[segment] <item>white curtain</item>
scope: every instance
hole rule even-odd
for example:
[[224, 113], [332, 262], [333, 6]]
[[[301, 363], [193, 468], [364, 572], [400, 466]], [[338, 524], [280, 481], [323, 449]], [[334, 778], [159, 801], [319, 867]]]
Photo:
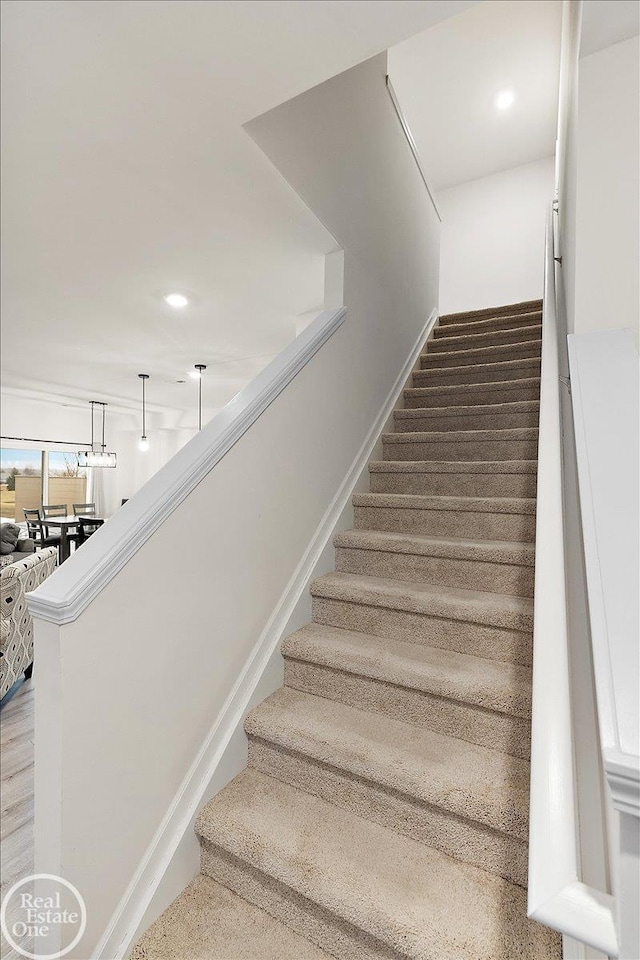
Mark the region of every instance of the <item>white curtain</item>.
[[95, 468], [90, 468], [91, 480], [91, 499], [96, 505], [96, 515], [104, 517], [105, 515], [106, 506], [105, 499], [105, 489], [104, 478], [105, 468]]

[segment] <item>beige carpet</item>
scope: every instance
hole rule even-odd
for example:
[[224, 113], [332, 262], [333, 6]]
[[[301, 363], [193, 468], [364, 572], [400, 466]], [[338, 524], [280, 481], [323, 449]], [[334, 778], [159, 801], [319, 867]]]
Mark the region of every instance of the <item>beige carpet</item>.
[[354, 529], [336, 536], [336, 571], [312, 583], [313, 621], [284, 641], [285, 686], [249, 714], [245, 726], [249, 742], [249, 766], [202, 809], [196, 826], [201, 845], [201, 874], [142, 937], [132, 955], [137, 960], [278, 960], [418, 958], [422, 960], [542, 960], [560, 957], [560, 937], [526, 918], [526, 902], [535, 504], [542, 304], [536, 301], [442, 317], [425, 349], [391, 433], [383, 435], [383, 460], [370, 464], [371, 492], [354, 496]]

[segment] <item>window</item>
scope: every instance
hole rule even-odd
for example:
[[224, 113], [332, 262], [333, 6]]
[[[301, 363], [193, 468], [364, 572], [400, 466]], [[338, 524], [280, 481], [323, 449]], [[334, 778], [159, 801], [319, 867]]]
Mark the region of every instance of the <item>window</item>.
[[73, 503], [88, 502], [90, 496], [89, 469], [79, 466], [76, 451], [50, 451], [35, 449], [18, 449], [2, 448], [0, 452], [0, 514], [3, 520], [18, 523], [25, 523], [24, 509], [41, 508], [43, 504], [64, 504], [69, 514], [73, 514]]
[[42, 477], [43, 453], [39, 450], [1, 448], [0, 454], [0, 512], [2, 519], [20, 523], [24, 522], [24, 508], [40, 508], [42, 504]]
[[65, 451], [52, 451], [47, 454], [48, 466], [48, 489], [46, 493], [46, 504], [66, 504], [68, 514], [73, 514], [73, 504], [87, 502], [87, 468], [79, 466], [77, 452]]

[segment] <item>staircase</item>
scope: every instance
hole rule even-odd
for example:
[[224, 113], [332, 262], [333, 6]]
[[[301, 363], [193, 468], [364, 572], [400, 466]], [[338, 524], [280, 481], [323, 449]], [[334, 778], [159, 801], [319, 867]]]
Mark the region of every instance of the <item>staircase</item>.
[[201, 846], [201, 874], [149, 929], [132, 953], [135, 960], [279, 960], [423, 958], [430, 960], [543, 960], [560, 957], [560, 937], [526, 918], [527, 847], [537, 433], [541, 342], [541, 303], [537, 301], [441, 317], [395, 417], [395, 431], [383, 436], [383, 461], [370, 463], [371, 493], [354, 495], [354, 529], [336, 536], [336, 571], [312, 583], [313, 621], [284, 641], [285, 685], [249, 714], [245, 724], [249, 742], [249, 766], [204, 807], [196, 824]]

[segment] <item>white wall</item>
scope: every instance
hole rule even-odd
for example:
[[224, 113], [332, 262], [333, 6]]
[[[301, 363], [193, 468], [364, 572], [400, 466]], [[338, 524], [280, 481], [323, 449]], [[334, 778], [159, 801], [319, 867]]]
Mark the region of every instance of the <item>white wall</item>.
[[[36, 727], [36, 870], [63, 874], [80, 889], [87, 902], [89, 923], [77, 956], [96, 956], [95, 948], [146, 857], [201, 748], [217, 725], [226, 723], [225, 704], [267, 630], [317, 532], [437, 302], [439, 225], [384, 85], [387, 57], [380, 55], [294, 99], [251, 124], [251, 133], [345, 249], [344, 295], [348, 313], [343, 325], [262, 415], [74, 621], [62, 625], [36, 620], [36, 660], [39, 664]], [[84, 566], [108, 535], [108, 524], [40, 589], [52, 598], [63, 582], [91, 580]], [[147, 486], [125, 508], [131, 516], [145, 515]], [[188, 465], [192, 449], [206, 442], [215, 420], [198, 440], [177, 455]], [[232, 776], [244, 760], [240, 749], [226, 775]], [[196, 848], [190, 869], [199, 869]]]
[[640, 137], [640, 40], [634, 37], [607, 47], [580, 59], [577, 131], [577, 178], [575, 307], [573, 329], [577, 332], [632, 327], [636, 333], [636, 343], [640, 343], [640, 247], [639, 243], [640, 165], [639, 147]]
[[123, 498], [130, 499], [193, 435], [193, 431], [174, 427], [148, 426], [147, 431], [151, 439], [149, 449], [145, 452], [139, 450], [140, 428], [139, 423], [129, 423], [112, 432], [110, 436], [110, 448], [116, 450], [118, 457], [118, 465], [114, 470], [102, 470], [102, 499], [104, 512], [108, 517], [120, 506]]
[[503, 172], [456, 186], [438, 193], [437, 199], [442, 217], [440, 292], [440, 310], [442, 314], [541, 298], [543, 290], [545, 216], [553, 197], [554, 162], [552, 157], [509, 169]]

